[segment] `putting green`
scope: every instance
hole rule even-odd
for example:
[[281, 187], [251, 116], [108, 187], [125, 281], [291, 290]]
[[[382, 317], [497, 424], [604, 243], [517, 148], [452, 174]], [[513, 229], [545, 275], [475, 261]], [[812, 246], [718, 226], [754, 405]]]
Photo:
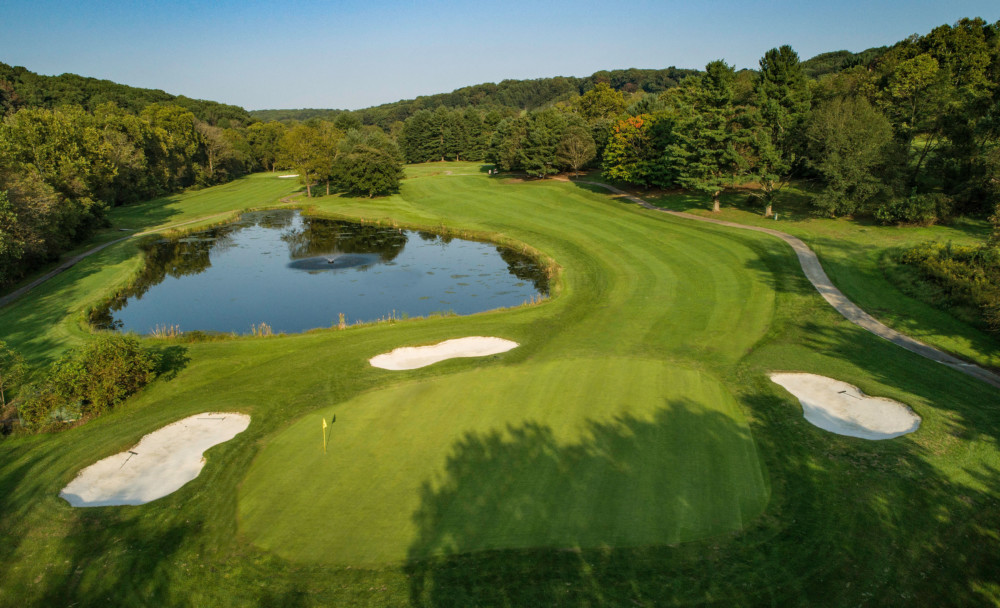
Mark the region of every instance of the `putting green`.
[[[270, 440], [251, 466], [239, 494], [240, 531], [260, 546], [294, 561], [365, 565], [443, 554], [503, 548], [632, 546], [673, 543], [737, 530], [763, 510], [769, 494], [744, 416], [723, 386], [709, 375], [660, 361], [629, 358], [563, 360], [506, 367], [493, 366], [376, 391], [303, 417]], [[337, 421], [330, 427], [328, 454], [322, 451], [321, 418], [335, 415]]]

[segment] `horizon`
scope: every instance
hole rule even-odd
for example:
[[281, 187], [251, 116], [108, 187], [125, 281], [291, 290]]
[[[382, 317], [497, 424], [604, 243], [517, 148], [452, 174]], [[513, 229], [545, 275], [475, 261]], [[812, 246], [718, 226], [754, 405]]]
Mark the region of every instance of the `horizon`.
[[105, 3], [12, 0], [0, 13], [0, 61], [44, 75], [72, 74], [254, 109], [327, 109], [356, 110], [480, 84], [561, 76], [583, 78], [601, 70], [682, 68], [701, 70], [711, 60], [722, 59], [739, 69], [756, 69], [759, 58], [769, 49], [789, 43], [804, 61], [821, 53], [886, 46], [967, 17], [1000, 22], [1000, 7], [993, 2], [969, 1], [948, 3], [890, 1], [867, 3], [855, 0], [836, 6], [802, 6], [789, 0], [740, 2], [728, 0], [692, 7], [681, 3], [634, 0], [611, 7], [592, 1], [535, 6], [523, 1], [505, 4], [502, 10], [450, 0], [436, 0], [418, 7], [415, 0], [395, 0], [375, 5], [350, 0], [342, 2], [301, 1], [278, 12], [268, 3], [227, 1], [206, 6], [187, 0], [166, 5], [136, 6], [119, 0]]

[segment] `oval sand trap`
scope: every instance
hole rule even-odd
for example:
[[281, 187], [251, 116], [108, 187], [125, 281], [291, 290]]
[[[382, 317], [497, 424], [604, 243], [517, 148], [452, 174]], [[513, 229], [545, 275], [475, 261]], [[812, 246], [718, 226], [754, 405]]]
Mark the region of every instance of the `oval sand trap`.
[[214, 445], [228, 441], [248, 427], [251, 417], [244, 414], [211, 412], [199, 414], [183, 419], [144, 436], [138, 444], [128, 450], [103, 459], [84, 469], [60, 492], [60, 496], [76, 507], [144, 504], [173, 492], [198, 476], [205, 463], [203, 453]]
[[914, 432], [919, 427], [921, 419], [907, 406], [891, 399], [867, 396], [856, 387], [847, 383], [826, 377], [807, 373], [771, 373], [770, 378], [790, 392], [800, 401], [805, 419], [817, 427], [837, 434], [873, 440], [887, 439]]
[[394, 371], [416, 369], [448, 359], [463, 357], [479, 357], [506, 352], [518, 346], [517, 342], [495, 337], [484, 337], [474, 336], [448, 340], [434, 345], [417, 347], [401, 347], [390, 352], [375, 356], [368, 361], [373, 366]]

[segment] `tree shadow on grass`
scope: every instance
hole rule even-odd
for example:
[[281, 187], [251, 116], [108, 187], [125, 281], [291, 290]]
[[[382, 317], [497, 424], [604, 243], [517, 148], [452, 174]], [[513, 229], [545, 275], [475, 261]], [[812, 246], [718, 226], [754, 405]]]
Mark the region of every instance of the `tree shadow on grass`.
[[198, 523], [175, 523], [168, 525], [144, 525], [132, 516], [122, 514], [119, 507], [108, 507], [92, 511], [80, 509], [59, 548], [60, 563], [44, 575], [56, 580], [46, 580], [45, 594], [36, 601], [37, 606], [101, 606], [120, 605], [127, 598], [146, 606], [198, 606], [198, 601], [186, 592], [188, 585], [177, 580], [202, 564], [179, 562], [187, 539], [198, 536], [200, 527]]
[[[972, 605], [984, 603], [1000, 588], [1000, 570], [995, 567], [1000, 541], [994, 532], [1000, 525], [1000, 471], [987, 465], [974, 472], [975, 484], [959, 483], [941, 473], [924, 449], [909, 439], [874, 442], [832, 435], [809, 425], [789, 402], [764, 387], [740, 399], [752, 416], [753, 435], [770, 471], [771, 502], [763, 516], [745, 522], [746, 530], [683, 543], [628, 547], [599, 528], [621, 511], [594, 509], [581, 517], [579, 500], [594, 481], [593, 470], [615, 471], [616, 482], [598, 492], [609, 502], [621, 497], [645, 473], [635, 456], [680, 425], [666, 413], [649, 422], [625, 419], [596, 429], [590, 442], [566, 448], [551, 440], [551, 430], [534, 424], [511, 430], [508, 440], [496, 433], [468, 434], [455, 444], [444, 479], [437, 487], [424, 486], [421, 507], [415, 515], [419, 530], [406, 571], [410, 579], [411, 606], [664, 606], [681, 604], [765, 606], [822, 605]], [[534, 531], [539, 538], [560, 529], [562, 539], [595, 539], [597, 543], [564, 542], [547, 549], [478, 550], [499, 521]], [[707, 448], [721, 454], [734, 429], [717, 415], [685, 411], [702, 428]], [[562, 477], [546, 488], [531, 484], [534, 471], [557, 470]], [[647, 500], [683, 503], [683, 497], [657, 494]], [[732, 500], [724, 493], [711, 496], [716, 501]], [[674, 515], [669, 508], [663, 512], [664, 522]]]
[[176, 345], [154, 345], [151, 349], [154, 354], [158, 357], [158, 363], [155, 371], [158, 378], [169, 381], [175, 378], [179, 372], [183, 370], [190, 361], [187, 347]]

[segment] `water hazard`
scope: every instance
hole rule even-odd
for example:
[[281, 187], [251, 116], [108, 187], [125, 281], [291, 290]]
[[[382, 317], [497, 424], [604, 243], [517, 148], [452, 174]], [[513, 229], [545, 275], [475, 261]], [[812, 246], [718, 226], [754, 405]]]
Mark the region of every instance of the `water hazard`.
[[548, 294], [546, 272], [529, 257], [497, 245], [422, 232], [302, 216], [298, 211], [280, 210], [246, 213], [236, 222], [180, 238], [156, 241], [146, 251], [147, 264], [135, 283], [116, 297], [108, 308], [93, 315], [95, 326], [149, 334], [158, 328], [223, 332], [250, 333], [251, 327], [265, 322], [275, 332], [296, 332], [338, 324], [341, 313], [349, 323], [446, 313], [466, 314], [519, 305]]

